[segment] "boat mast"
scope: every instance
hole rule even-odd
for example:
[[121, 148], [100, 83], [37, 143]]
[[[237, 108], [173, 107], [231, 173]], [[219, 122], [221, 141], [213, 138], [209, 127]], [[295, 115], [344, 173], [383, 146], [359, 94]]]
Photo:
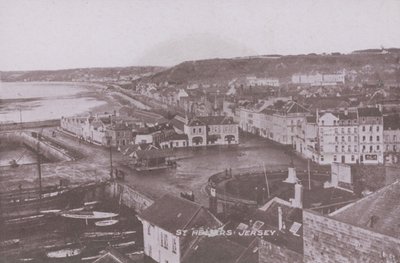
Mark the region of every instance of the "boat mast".
[[39, 200], [43, 199], [42, 198], [42, 183], [41, 166], [41, 162], [40, 147], [40, 143], [41, 133], [40, 133], [37, 134], [37, 141], [38, 139], [37, 146], [37, 168], [39, 183]]

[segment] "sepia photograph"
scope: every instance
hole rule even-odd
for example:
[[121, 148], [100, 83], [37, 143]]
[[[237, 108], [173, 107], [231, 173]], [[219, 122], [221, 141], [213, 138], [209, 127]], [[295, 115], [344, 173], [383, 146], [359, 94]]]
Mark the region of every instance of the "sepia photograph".
[[121, 263], [400, 263], [400, 0], [25, 0], [0, 0], [0, 263], [55, 263], [60, 262]]

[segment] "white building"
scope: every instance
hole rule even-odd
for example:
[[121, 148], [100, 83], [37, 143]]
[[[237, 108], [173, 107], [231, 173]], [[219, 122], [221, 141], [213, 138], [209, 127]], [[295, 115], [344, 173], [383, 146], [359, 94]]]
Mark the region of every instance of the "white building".
[[358, 163], [367, 164], [376, 164], [383, 163], [383, 144], [383, 120], [382, 115], [378, 108], [360, 108], [360, 109], [349, 111], [347, 110], [339, 112], [321, 112], [317, 113], [316, 127], [309, 123], [302, 125], [300, 134], [296, 139], [296, 151], [303, 156], [323, 165], [336, 162], [352, 164]]
[[323, 74], [319, 73], [311, 74], [296, 74], [292, 75], [292, 83], [295, 84], [305, 84], [313, 86], [320, 86], [329, 85], [344, 84], [345, 82], [345, 72], [343, 71], [344, 72], [333, 74]]
[[377, 108], [358, 108], [359, 132], [359, 136], [360, 158], [360, 163], [369, 164], [376, 164], [384, 162], [383, 154], [384, 150], [384, 146], [383, 125], [383, 119], [382, 112]]
[[[157, 200], [149, 207], [142, 212], [138, 217], [143, 225], [144, 249], [144, 254], [150, 257], [157, 262], [168, 263], [177, 263], [182, 262], [186, 252], [190, 249], [191, 245], [195, 243], [199, 238], [199, 236], [193, 236], [190, 230], [193, 228], [199, 229], [200, 227], [207, 228], [212, 228], [216, 229], [222, 225], [220, 221], [213, 216], [207, 209], [194, 202], [168, 194]], [[186, 235], [183, 234], [183, 231], [188, 231]]]
[[279, 79], [273, 78], [258, 78], [254, 76], [248, 76], [250, 77], [246, 77], [246, 84], [249, 86], [268, 86], [279, 87]]
[[233, 121], [233, 118], [224, 116], [203, 116], [201, 117], [195, 117], [189, 120], [187, 124], [184, 125], [184, 132], [188, 137], [188, 146], [197, 146], [218, 145], [222, 145], [239, 144], [239, 137], [238, 124]]
[[334, 162], [349, 163], [355, 163], [359, 162], [359, 137], [357, 113], [345, 111], [337, 113], [331, 112], [327, 112], [319, 114], [317, 122], [318, 126], [317, 135], [316, 156], [314, 160], [320, 164], [330, 164]]

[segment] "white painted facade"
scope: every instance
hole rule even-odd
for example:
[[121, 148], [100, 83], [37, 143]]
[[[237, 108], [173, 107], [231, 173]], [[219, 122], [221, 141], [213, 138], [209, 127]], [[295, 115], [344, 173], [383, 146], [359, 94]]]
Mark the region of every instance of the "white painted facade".
[[179, 263], [181, 258], [180, 251], [180, 242], [179, 237], [174, 234], [176, 233], [171, 233], [155, 225], [153, 225], [149, 222], [145, 220], [142, 220], [143, 227], [144, 247], [144, 254], [150, 257], [157, 262], [164, 263]]

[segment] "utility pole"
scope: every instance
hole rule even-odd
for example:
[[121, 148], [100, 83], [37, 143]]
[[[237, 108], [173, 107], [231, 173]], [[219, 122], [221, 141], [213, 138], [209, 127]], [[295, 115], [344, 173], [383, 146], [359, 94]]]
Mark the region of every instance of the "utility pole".
[[309, 190], [311, 190], [311, 182], [310, 167], [310, 159], [308, 159], [308, 180]]
[[269, 184], [266, 171], [265, 162], [263, 162], [263, 164], [265, 179], [266, 183], [267, 191], [268, 198], [270, 198], [270, 195]]
[[22, 123], [22, 116], [21, 105], [19, 108], [20, 122], [21, 125]]
[[110, 178], [113, 179], [113, 171], [112, 156], [112, 147], [111, 142], [112, 138], [111, 136], [107, 136], [107, 140], [109, 147], [110, 163]]
[[37, 144], [37, 167], [39, 183], [39, 200], [43, 199], [42, 198], [42, 183], [41, 166], [41, 159], [39, 147], [40, 147], [40, 138], [41, 134], [38, 133], [37, 136], [38, 141]]

